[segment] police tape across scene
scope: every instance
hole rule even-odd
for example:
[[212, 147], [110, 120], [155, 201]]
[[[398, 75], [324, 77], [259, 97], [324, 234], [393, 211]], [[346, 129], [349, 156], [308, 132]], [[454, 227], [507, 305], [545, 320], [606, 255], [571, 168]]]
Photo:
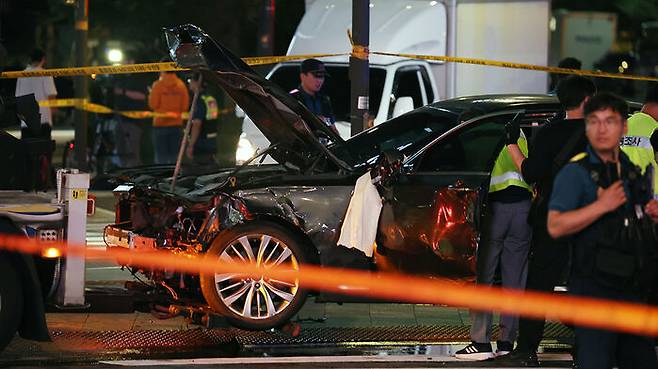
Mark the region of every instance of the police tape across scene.
[[[92, 103], [85, 99], [75, 98], [77, 99], [61, 99], [43, 100], [38, 102], [39, 106], [44, 107], [52, 107], [56, 108], [71, 107], [93, 113], [104, 114], [117, 114], [135, 119], [140, 119], [156, 117], [164, 117], [177, 118], [179, 117], [185, 119], [189, 116], [189, 112], [176, 113], [178, 112], [164, 112], [142, 111], [118, 111], [99, 104]], [[221, 115], [233, 112], [235, 110], [228, 108], [217, 111]]]
[[[50, 76], [54, 77], [77, 76], [101, 74], [116, 74], [147, 73], [173, 71], [186, 71], [190, 69], [178, 67], [175, 62], [162, 62], [158, 63], [151, 63], [133, 64], [110, 66], [100, 66], [46, 69], [40, 70], [18, 71], [10, 71], [0, 73], [0, 79], [39, 77], [43, 77]], [[346, 53], [340, 53], [338, 54], [324, 54], [302, 55], [259, 57], [246, 57], [242, 59], [247, 65], [262, 65], [273, 64], [286, 61], [301, 60], [309, 58], [328, 57], [346, 55]]]
[[[565, 323], [594, 327], [645, 335], [658, 335], [658, 308], [646, 305], [571, 296], [559, 296], [543, 293], [470, 285], [457, 284], [452, 281], [386, 273], [377, 273], [322, 267], [305, 264], [297, 270], [259, 266], [234, 262], [229, 263], [221, 261], [218, 257], [175, 255], [158, 251], [136, 253], [126, 249], [114, 250], [102, 250], [75, 246], [68, 256], [98, 259], [118, 260], [122, 263], [148, 268], [156, 267], [183, 272], [208, 274], [221, 273], [232, 273], [288, 281], [296, 281], [308, 288], [339, 293], [348, 293], [377, 298], [407, 303], [443, 304], [519, 315], [532, 318], [538, 318], [549, 315]], [[14, 235], [0, 234], [0, 250], [43, 255], [47, 252], [53, 255], [66, 255], [67, 245], [63, 242], [45, 242]]]
[[[512, 62], [472, 58], [443, 56], [394, 53], [371, 51], [364, 47], [355, 45], [351, 54], [358, 58], [363, 58], [370, 54], [386, 56], [469, 64], [514, 69], [530, 70], [561, 74], [570, 74], [604, 78], [623, 79], [658, 82], [658, 77], [639, 76], [620, 73], [611, 73], [599, 71], [570, 69]], [[138, 73], [173, 71], [185, 71], [189, 69], [179, 67], [173, 62], [165, 62], [161, 63], [151, 63], [111, 66], [63, 68], [25, 71], [12, 71], [0, 73], [0, 79], [52, 76], [56, 77], [101, 74], [115, 74]], [[350, 53], [336, 53], [334, 54], [314, 54], [279, 56], [257, 57], [245, 57], [241, 59], [248, 65], [266, 65], [289, 61], [348, 55]]]

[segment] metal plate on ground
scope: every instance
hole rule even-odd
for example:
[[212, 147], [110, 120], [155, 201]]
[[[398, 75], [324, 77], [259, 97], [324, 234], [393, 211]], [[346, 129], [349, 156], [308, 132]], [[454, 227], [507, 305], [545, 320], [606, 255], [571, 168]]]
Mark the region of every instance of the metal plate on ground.
[[[254, 332], [235, 329], [150, 330], [134, 331], [70, 331], [58, 330], [50, 332], [54, 341], [59, 347], [80, 350], [91, 350], [158, 349], [210, 347], [232, 343], [247, 346], [310, 345], [379, 344], [442, 343], [470, 342], [469, 326], [432, 325], [426, 326], [373, 327], [363, 328], [303, 328], [299, 336], [293, 337], [278, 331]], [[550, 323], [546, 325], [544, 341], [573, 340], [573, 334], [570, 329], [560, 324]], [[494, 329], [494, 338], [497, 334]]]

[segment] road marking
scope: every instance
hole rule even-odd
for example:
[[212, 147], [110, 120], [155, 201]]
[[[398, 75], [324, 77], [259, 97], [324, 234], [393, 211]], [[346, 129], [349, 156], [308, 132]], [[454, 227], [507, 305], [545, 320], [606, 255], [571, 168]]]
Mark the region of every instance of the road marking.
[[108, 270], [121, 269], [121, 267], [119, 266], [112, 266], [110, 267], [87, 267], [86, 270]]
[[[157, 360], [132, 360], [102, 361], [99, 363], [122, 366], [163, 366], [186, 365], [214, 365], [257, 364], [288, 364], [303, 363], [307, 364], [318, 363], [395, 363], [409, 362], [411, 363], [430, 362], [434, 363], [441, 362], [464, 362], [458, 360], [453, 356], [431, 356], [387, 355], [377, 355], [375, 356], [315, 356], [281, 357], [252, 357], [230, 358], [207, 358], [185, 359]], [[571, 361], [571, 356], [567, 354], [540, 354], [539, 356], [541, 361]]]

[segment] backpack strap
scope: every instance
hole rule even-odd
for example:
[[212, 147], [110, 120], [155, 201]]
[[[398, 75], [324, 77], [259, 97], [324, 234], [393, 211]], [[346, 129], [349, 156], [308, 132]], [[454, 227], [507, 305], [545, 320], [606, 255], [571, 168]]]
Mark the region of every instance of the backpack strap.
[[566, 163], [569, 156], [574, 150], [583, 137], [585, 133], [584, 126], [580, 126], [578, 130], [571, 135], [565, 144], [555, 157], [552, 164], [552, 170], [553, 178], [562, 167]]

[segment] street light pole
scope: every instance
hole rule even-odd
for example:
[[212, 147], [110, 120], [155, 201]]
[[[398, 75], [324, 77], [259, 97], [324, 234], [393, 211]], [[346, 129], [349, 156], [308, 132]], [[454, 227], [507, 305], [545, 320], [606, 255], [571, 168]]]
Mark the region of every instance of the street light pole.
[[[88, 62], [87, 40], [88, 34], [88, 0], [77, 0], [75, 10], [75, 26], [76, 66], [81, 67], [86, 66]], [[83, 170], [87, 170], [88, 165], [87, 158], [87, 142], [88, 116], [86, 112], [77, 108], [74, 112], [75, 132], [75, 147], [74, 151], [75, 161], [77, 168]], [[88, 76], [80, 76], [75, 78], [74, 83], [74, 89], [77, 98], [88, 99]]]
[[258, 56], [269, 56], [274, 54], [274, 35], [275, 29], [274, 25], [275, 15], [275, 0], [261, 0], [261, 11], [258, 29]]
[[352, 0], [352, 6], [353, 52], [350, 58], [351, 100], [351, 134], [352, 136], [364, 130], [368, 124], [369, 98], [369, 66], [368, 55], [366, 51], [369, 46], [369, 0]]

